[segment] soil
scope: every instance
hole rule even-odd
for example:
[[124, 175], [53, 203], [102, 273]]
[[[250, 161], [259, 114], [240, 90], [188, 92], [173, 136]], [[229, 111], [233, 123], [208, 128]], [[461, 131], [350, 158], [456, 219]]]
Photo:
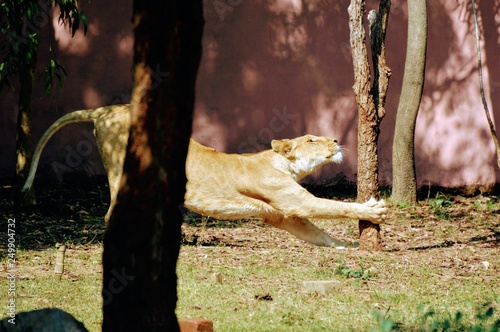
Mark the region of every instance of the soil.
[[[394, 278], [394, 270], [410, 274], [417, 280], [422, 277], [416, 271], [429, 270], [438, 282], [432, 286], [446, 291], [461, 288], [463, 280], [475, 280], [494, 290], [500, 281], [500, 196], [495, 194], [466, 197], [454, 194], [446, 194], [428, 191], [425, 197], [415, 206], [391, 205], [387, 222], [381, 226], [383, 252], [374, 253], [358, 250], [339, 251], [334, 249], [325, 258], [323, 249], [296, 239], [286, 232], [264, 224], [259, 220], [222, 221], [186, 212], [182, 230], [182, 246], [180, 259], [187, 266], [199, 266], [200, 255], [206, 257], [208, 247], [217, 247], [216, 264], [223, 266], [237, 266], [253, 260], [258, 254], [260, 264], [271, 266], [282, 263], [281, 257], [288, 254], [296, 266], [339, 271], [348, 277], [361, 272], [353, 281], [344, 283], [346, 295], [352, 290], [367, 301], [371, 298], [370, 287], [378, 287], [398, 292], [401, 288], [401, 278]], [[6, 271], [8, 223], [15, 219], [16, 260], [20, 261], [19, 278], [24, 281], [52, 277], [54, 269], [54, 249], [61, 244], [67, 245], [67, 259], [72, 267], [62, 277], [74, 281], [99, 278], [102, 273], [101, 254], [105, 229], [104, 216], [108, 208], [109, 192], [104, 177], [91, 178], [76, 176], [64, 178], [64, 183], [52, 181], [36, 182], [37, 206], [16, 211], [13, 204], [14, 189], [9, 185], [0, 183], [0, 244], [0, 268]], [[315, 220], [314, 223], [331, 235], [345, 241], [354, 241], [357, 237], [357, 222], [350, 220], [339, 221]], [[255, 289], [255, 300], [260, 303], [272, 302], [279, 293], [269, 293], [265, 283], [276, 284], [274, 277], [265, 280], [260, 276], [245, 281]], [[348, 201], [354, 201], [355, 190], [340, 191], [336, 188], [309, 187], [310, 191], [319, 196]], [[100, 330], [101, 319], [92, 312], [84, 317], [93, 329]], [[30, 306], [52, 306], [51, 298], [42, 294]], [[374, 308], [389, 312], [384, 304], [373, 303]], [[367, 284], [360, 289], [356, 284], [359, 277]], [[488, 303], [492, 307], [498, 313], [498, 303]], [[339, 257], [343, 257], [342, 270], [337, 262]], [[365, 273], [375, 277], [364, 280]]]
[[[7, 220], [16, 218], [16, 249], [35, 250], [50, 248], [62, 243], [70, 247], [102, 244], [105, 229], [104, 216], [108, 208], [109, 194], [105, 177], [96, 177], [90, 178], [77, 175], [65, 178], [64, 182], [36, 182], [37, 206], [17, 212], [13, 204], [14, 188], [8, 184], [0, 185], [0, 229], [7, 230]], [[429, 191], [427, 199], [412, 207], [392, 206], [388, 223], [382, 226], [383, 250], [391, 252], [424, 250], [434, 248], [458, 248], [465, 245], [472, 245], [478, 250], [500, 249], [500, 197], [494, 194], [465, 197], [458, 195], [435, 194]], [[260, 220], [222, 221], [187, 213], [183, 227], [182, 244], [188, 246], [270, 247], [284, 247], [309, 245], [299, 241], [291, 241], [288, 233], [263, 224]], [[351, 222], [347, 232], [345, 222], [336, 223], [319, 223], [329, 233], [344, 240], [354, 240], [357, 230], [355, 222]], [[353, 201], [354, 190], [346, 190], [347, 195], [339, 196], [339, 191], [328, 188], [322, 189], [312, 187], [308, 189], [318, 196], [329, 197], [334, 193], [333, 199]], [[6, 243], [7, 232], [0, 233], [0, 243]], [[0, 248], [0, 258], [5, 257], [5, 248]]]

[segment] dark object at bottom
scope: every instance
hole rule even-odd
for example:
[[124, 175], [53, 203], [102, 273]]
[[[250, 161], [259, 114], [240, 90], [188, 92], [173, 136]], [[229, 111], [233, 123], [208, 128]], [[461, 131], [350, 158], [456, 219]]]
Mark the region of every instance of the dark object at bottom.
[[19, 313], [12, 317], [8, 316], [0, 321], [0, 332], [23, 332], [27, 331], [48, 332], [88, 332], [84, 325], [68, 313], [62, 310], [53, 308], [42, 309]]

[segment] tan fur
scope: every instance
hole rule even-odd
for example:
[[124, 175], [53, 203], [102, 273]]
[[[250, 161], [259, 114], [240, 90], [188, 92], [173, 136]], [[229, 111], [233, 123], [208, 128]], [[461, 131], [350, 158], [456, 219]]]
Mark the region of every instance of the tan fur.
[[[272, 149], [252, 154], [225, 154], [204, 146], [191, 139], [186, 164], [187, 181], [185, 200], [186, 208], [203, 215], [221, 219], [241, 219], [255, 217], [262, 218], [264, 222], [285, 230], [301, 239], [317, 245], [341, 248], [357, 246], [333, 238], [312, 224], [307, 218], [335, 219], [340, 218], [347, 218], [368, 220], [380, 224], [386, 217], [387, 209], [384, 201], [371, 200], [362, 204], [341, 202], [315, 197], [296, 182], [311, 173], [321, 165], [342, 160], [342, 153], [336, 141], [330, 138], [306, 135], [295, 139], [277, 140], [272, 141]], [[111, 198], [110, 207], [106, 216], [107, 221], [116, 201], [128, 136], [129, 120], [129, 105], [116, 105], [94, 110], [77, 111], [64, 116], [53, 124], [42, 137], [36, 149], [28, 178], [23, 190], [28, 190], [32, 183], [41, 151], [52, 134], [68, 123], [94, 120], [96, 137], [103, 162], [108, 176]]]

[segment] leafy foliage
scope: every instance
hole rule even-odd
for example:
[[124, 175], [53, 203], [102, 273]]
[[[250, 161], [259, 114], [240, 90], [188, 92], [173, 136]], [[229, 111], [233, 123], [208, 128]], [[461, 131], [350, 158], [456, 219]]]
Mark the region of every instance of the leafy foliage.
[[371, 314], [376, 319], [377, 323], [375, 327], [371, 329], [371, 332], [384, 332], [397, 331], [398, 325], [390, 316], [389, 313], [390, 309], [389, 309], [383, 314], [377, 310], [372, 310]]
[[[478, 309], [475, 318], [475, 322], [471, 325], [464, 321], [464, 314], [459, 311], [452, 315], [438, 315], [433, 309], [425, 310], [425, 306], [419, 306], [418, 310], [421, 312], [420, 321], [420, 326], [411, 328], [411, 331], [427, 332], [448, 331], [450, 332], [455, 331], [488, 332], [498, 332], [500, 328], [500, 319], [495, 319], [494, 316], [495, 309], [489, 304], [485, 304], [482, 308]], [[407, 329], [403, 328], [403, 324], [394, 321], [390, 316], [388, 309], [384, 314], [374, 309], [372, 313], [377, 322], [376, 326], [371, 329], [372, 332], [406, 331]]]
[[366, 280], [367, 279], [374, 276], [372, 272], [370, 270], [366, 270], [362, 268], [360, 269], [352, 269], [344, 265], [339, 265], [336, 269], [334, 273], [336, 275], [340, 275], [349, 278], [354, 278]]
[[56, 77], [58, 81], [58, 88], [61, 88], [64, 80], [64, 76], [67, 74], [64, 67], [60, 63], [53, 59], [51, 59], [48, 64], [44, 69], [44, 74], [45, 92], [48, 96], [52, 90], [53, 84], [53, 78]]
[[[23, 68], [29, 68], [31, 63], [35, 62], [38, 52], [40, 31], [45, 28], [51, 29], [51, 15], [53, 6], [58, 6], [60, 11], [58, 20], [60, 24], [67, 24], [73, 37], [83, 23], [83, 30], [86, 35], [88, 24], [87, 17], [77, 8], [77, 0], [48, 0], [44, 1], [32, 0], [4, 0], [0, 5], [0, 32], [5, 36], [0, 43], [0, 91], [5, 85], [13, 89], [13, 78], [20, 73]], [[66, 72], [53, 53], [52, 57], [49, 62], [44, 68], [43, 73], [46, 93], [50, 94], [54, 86], [54, 77], [59, 82], [58, 86], [60, 87], [64, 79]]]
[[448, 219], [449, 217], [449, 213], [447, 209], [449, 207], [452, 205], [452, 202], [442, 195], [438, 195], [435, 199], [429, 199], [428, 203], [434, 210], [434, 215], [438, 216], [440, 218], [444, 219]]

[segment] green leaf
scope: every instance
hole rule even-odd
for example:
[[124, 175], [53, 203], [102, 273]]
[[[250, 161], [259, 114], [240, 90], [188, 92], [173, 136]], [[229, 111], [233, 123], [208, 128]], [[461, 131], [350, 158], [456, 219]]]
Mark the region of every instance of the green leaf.
[[490, 332], [498, 332], [500, 329], [500, 319], [499, 319], [497, 320], [496, 320], [489, 331]]
[[84, 35], [86, 35], [88, 28], [88, 22], [87, 18], [84, 14], [80, 12], [80, 18], [84, 25]]
[[484, 316], [488, 318], [492, 317], [494, 312], [494, 311], [493, 307], [489, 307], [487, 311], [485, 312]]
[[58, 70], [62, 72], [64, 75], [65, 76], [67, 76], [67, 73], [65, 69], [62, 65], [58, 64]]
[[45, 83], [45, 87], [44, 91], [46, 95], [50, 95], [50, 94], [52, 87], [52, 83], [50, 81], [46, 81]]
[[392, 330], [394, 326], [394, 321], [393, 323], [392, 319], [385, 319], [382, 324], [381, 327], [384, 332], [388, 332], [392, 331]]
[[80, 20], [79, 20], [78, 16], [74, 18], [74, 23], [72, 27], [72, 36], [73, 38], [75, 34], [78, 29], [80, 24]]
[[430, 310], [426, 312], [425, 313], [423, 316], [424, 320], [426, 320], [426, 319], [435, 315], [435, 312], [432, 310]]

